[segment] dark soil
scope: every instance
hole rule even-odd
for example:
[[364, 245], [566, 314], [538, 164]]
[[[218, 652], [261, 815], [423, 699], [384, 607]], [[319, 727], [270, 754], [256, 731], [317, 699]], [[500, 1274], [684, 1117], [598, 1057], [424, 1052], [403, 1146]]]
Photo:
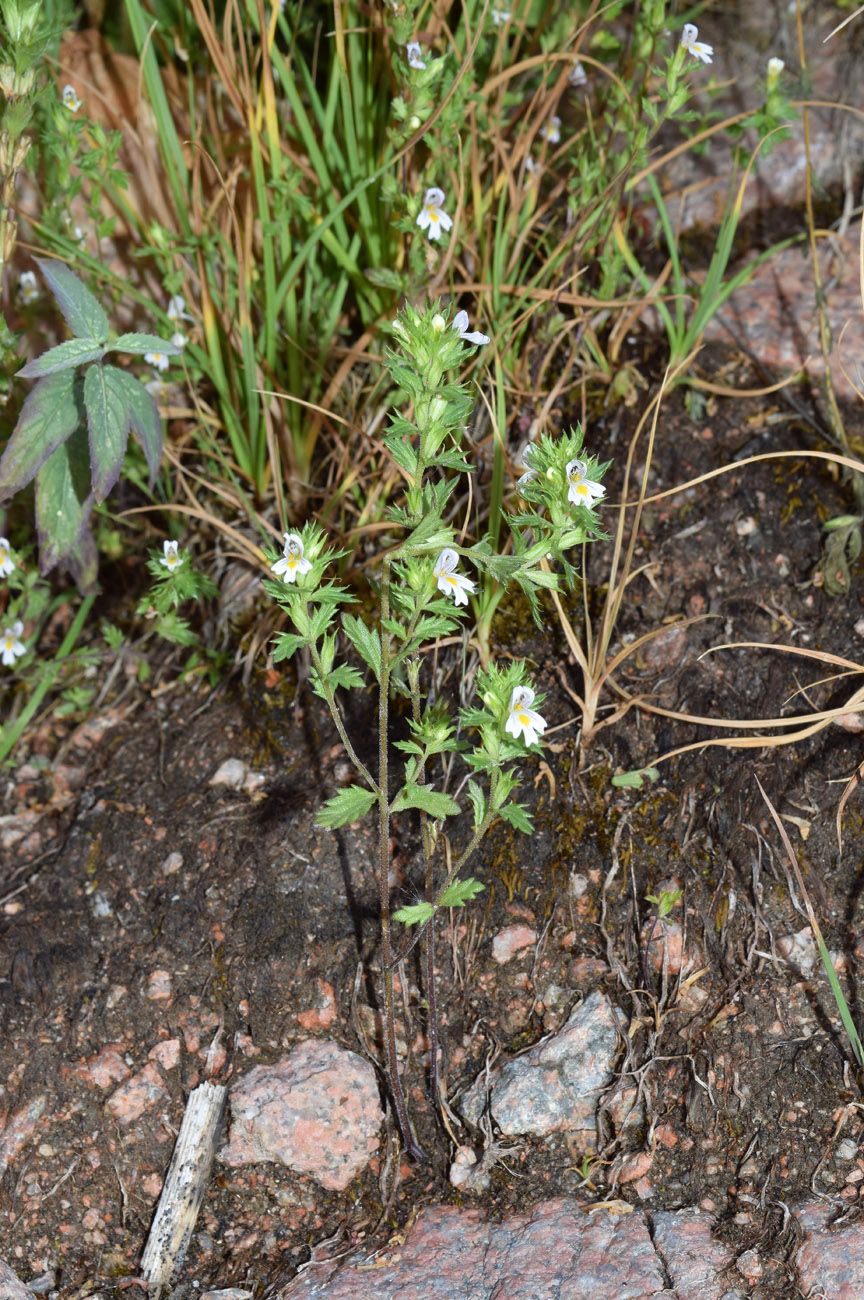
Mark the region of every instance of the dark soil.
[[[450, 1104], [498, 1053], [515, 1053], [561, 1025], [580, 995], [601, 987], [632, 1021], [617, 1084], [636, 1105], [628, 1124], [620, 1104], [601, 1105], [597, 1158], [561, 1138], [515, 1142], [495, 1167], [483, 1208], [494, 1214], [560, 1194], [668, 1208], [697, 1204], [712, 1209], [736, 1249], [759, 1243], [772, 1263], [754, 1296], [791, 1297], [784, 1209], [818, 1191], [853, 1209], [863, 1182], [864, 1160], [836, 1160], [837, 1142], [861, 1133], [858, 1080], [819, 958], [806, 975], [806, 943], [787, 962], [780, 939], [807, 928], [804, 906], [758, 788], [757, 777], [783, 817], [854, 1011], [864, 947], [858, 945], [862, 821], [854, 795], [845, 816], [843, 857], [839, 859], [833, 820], [843, 784], [862, 757], [855, 733], [833, 725], [790, 747], [697, 750], [662, 765], [659, 782], [634, 791], [612, 788], [611, 774], [643, 766], [668, 748], [720, 734], [633, 708], [581, 752], [571, 691], [582, 685], [553, 614], [539, 633], [517, 600], [504, 608], [495, 653], [527, 658], [551, 725], [544, 765], [526, 760], [524, 793], [538, 827], [529, 839], [499, 825], [481, 849], [472, 872], [488, 886], [478, 901], [439, 930], [437, 955]], [[312, 1035], [332, 1037], [358, 1053], [375, 1052], [377, 923], [372, 830], [328, 834], [312, 826], [316, 809], [345, 777], [339, 741], [318, 700], [283, 666], [259, 668], [243, 690], [153, 692], [85, 757], [67, 743], [61, 775], [22, 766], [6, 785], [2, 815], [45, 807], [39, 829], [10, 850], [0, 890], [0, 1107], [15, 1117], [42, 1096], [43, 1112], [0, 1183], [3, 1253], [26, 1280], [53, 1270], [62, 1297], [121, 1288], [133, 1277], [187, 1098], [215, 1036], [227, 1054], [217, 1077], [230, 1079]], [[624, 661], [619, 684], [670, 710], [726, 719], [772, 717], [841, 703], [855, 683], [826, 680], [832, 669], [775, 650], [725, 649], [700, 659], [709, 647], [737, 640], [792, 645], [860, 658], [861, 571], [848, 598], [832, 601], [810, 581], [820, 553], [820, 521], [851, 506], [824, 464], [797, 458], [745, 467], [646, 508], [634, 564], [650, 566], [630, 585], [615, 644], [669, 624], [669, 630]], [[341, 1195], [268, 1163], [238, 1170], [216, 1164], [183, 1277], [201, 1285], [276, 1287], [320, 1245], [387, 1239], [424, 1203], [461, 1200], [446, 1178], [454, 1145], [425, 1097], [425, 982], [413, 955], [405, 967], [405, 1084], [429, 1165], [400, 1164], [391, 1122], [378, 1160]], [[812, 447], [814, 432], [777, 403], [716, 401], [696, 423], [677, 392], [667, 400], [650, 487], [653, 493], [755, 452]], [[672, 880], [684, 891], [669, 920], [680, 927], [689, 967], [657, 971], [646, 942], [656, 894]], [[95, 1079], [91, 1060], [112, 1043], [116, 1071], [142, 1078], [152, 1091], [135, 1120], [109, 1106], [120, 1079]], [[414, 898], [420, 882], [416, 828], [407, 817], [396, 825], [397, 904]], [[491, 937], [517, 920], [537, 929], [537, 946], [503, 967], [491, 959]], [[263, 798], [207, 784], [225, 758], [240, 758], [264, 775]], [[601, 416], [590, 425], [589, 449], [624, 463], [628, 420]], [[597, 544], [589, 554], [589, 587], [602, 592], [610, 547]], [[371, 699], [356, 706], [355, 734], [375, 743]], [[574, 625], [581, 626], [581, 595], [567, 598]], [[621, 1156], [652, 1152], [641, 1172]], [[336, 1016], [318, 1015], [332, 986]], [[723, 382], [753, 382], [727, 367]], [[678, 618], [710, 617], [673, 631]]]

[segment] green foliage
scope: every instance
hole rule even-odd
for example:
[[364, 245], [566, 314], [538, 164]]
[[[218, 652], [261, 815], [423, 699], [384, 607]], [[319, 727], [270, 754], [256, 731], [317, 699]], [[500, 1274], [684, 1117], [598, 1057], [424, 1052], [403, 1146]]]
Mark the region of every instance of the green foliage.
[[173, 355], [179, 350], [172, 344], [151, 336], [125, 335], [110, 341], [108, 319], [98, 301], [71, 270], [61, 263], [42, 259], [37, 262], [74, 337], [53, 348], [18, 371], [18, 376], [40, 380], [23, 403], [19, 418], [0, 461], [0, 502], [9, 498], [35, 479], [37, 523], [40, 543], [40, 568], [44, 574], [60, 562], [70, 570], [82, 591], [94, 588], [98, 556], [89, 521], [94, 505], [104, 500], [121, 475], [130, 429], [141, 443], [150, 471], [152, 487], [161, 457], [162, 424], [154, 399], [132, 375], [104, 363], [104, 357], [115, 350], [139, 355], [153, 344]]

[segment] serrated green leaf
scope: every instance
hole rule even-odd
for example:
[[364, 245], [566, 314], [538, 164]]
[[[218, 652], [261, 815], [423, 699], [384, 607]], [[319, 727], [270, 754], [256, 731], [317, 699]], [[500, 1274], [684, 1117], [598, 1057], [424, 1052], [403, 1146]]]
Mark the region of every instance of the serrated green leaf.
[[381, 648], [379, 638], [360, 618], [345, 614], [342, 619], [343, 628], [360, 656], [375, 674], [376, 680], [380, 682], [381, 674]]
[[35, 259], [53, 294], [60, 310], [71, 330], [80, 339], [95, 339], [104, 344], [109, 332], [109, 322], [106, 314], [98, 301], [73, 272], [63, 263], [54, 259]]
[[419, 904], [407, 906], [399, 909], [393, 913], [393, 919], [398, 921], [407, 926], [418, 924], [425, 924], [434, 914], [435, 910], [431, 903], [425, 902]]
[[40, 549], [40, 570], [44, 575], [59, 562], [69, 562], [84, 535], [93, 506], [93, 496], [90, 490], [89, 460], [86, 429], [80, 425], [40, 468], [36, 476], [36, 515]]
[[318, 826], [333, 829], [355, 822], [367, 814], [377, 799], [375, 793], [361, 786], [352, 785], [340, 791], [326, 802], [317, 812], [314, 823]]
[[101, 358], [104, 350], [101, 344], [93, 338], [75, 338], [59, 344], [28, 363], [15, 374], [19, 378], [36, 378], [76, 368], [78, 366]]
[[455, 907], [463, 906], [486, 888], [482, 883], [472, 878], [464, 880], [455, 880], [448, 886], [439, 899], [440, 906]]
[[0, 461], [0, 500], [6, 499], [32, 480], [40, 468], [83, 421], [83, 410], [74, 372], [64, 371], [42, 379], [32, 390], [23, 404], [17, 424]]
[[163, 422], [155, 399], [137, 379], [126, 371], [112, 366], [103, 366], [104, 370], [112, 372], [114, 386], [122, 397], [131, 428], [145, 456], [149, 473], [149, 486], [152, 491], [161, 461], [163, 446]]
[[510, 802], [501, 807], [498, 811], [501, 818], [516, 829], [526, 833], [531, 833], [533, 829], [533, 818], [525, 806], [515, 802]]
[[133, 332], [123, 334], [106, 345], [106, 352], [117, 351], [142, 356], [148, 353], [160, 353], [170, 356], [180, 355], [184, 350], [169, 341], [153, 335]]
[[487, 807], [485, 795], [481, 788], [473, 779], [469, 779], [468, 784], [468, 794], [474, 813], [474, 824], [475, 828], [481, 824], [486, 814]]
[[440, 820], [459, 813], [460, 809], [458, 803], [444, 792], [435, 791], [428, 786], [409, 783], [397, 795], [390, 809], [393, 813], [413, 808], [424, 811], [435, 819]]
[[272, 658], [275, 663], [292, 657], [296, 651], [306, 644], [306, 638], [293, 633], [281, 632], [276, 635], [273, 644]]
[[109, 366], [91, 366], [84, 376], [84, 401], [87, 417], [93, 492], [97, 503], [103, 501], [119, 478], [128, 440], [130, 418], [124, 398], [124, 386], [117, 383], [116, 377], [120, 372]]

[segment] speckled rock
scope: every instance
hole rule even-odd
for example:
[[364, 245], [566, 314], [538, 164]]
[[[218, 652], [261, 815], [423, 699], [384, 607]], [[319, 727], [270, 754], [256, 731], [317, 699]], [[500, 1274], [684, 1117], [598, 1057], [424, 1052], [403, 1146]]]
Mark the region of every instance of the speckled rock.
[[836, 1217], [837, 1209], [830, 1202], [816, 1201], [801, 1206], [795, 1212], [799, 1225], [804, 1231], [804, 1242], [797, 1253], [797, 1265], [799, 1272], [799, 1283], [804, 1294], [817, 1296], [820, 1292], [834, 1300], [860, 1300], [864, 1293], [864, 1223], [860, 1222], [834, 1229], [828, 1226], [831, 1220]]
[[728, 1270], [734, 1267], [734, 1255], [723, 1243], [714, 1239], [712, 1232], [713, 1216], [699, 1209], [656, 1212], [653, 1217], [654, 1244], [665, 1265], [677, 1295], [684, 1300], [737, 1300], [734, 1275], [730, 1278]]
[[337, 1300], [474, 1300], [677, 1300], [673, 1293], [665, 1290], [663, 1276], [643, 1213], [617, 1216], [601, 1211], [588, 1215], [578, 1201], [561, 1199], [541, 1203], [528, 1216], [512, 1216], [499, 1223], [483, 1222], [479, 1211], [442, 1207], [422, 1210], [405, 1243], [388, 1256], [360, 1257], [337, 1272], [330, 1261], [308, 1269], [279, 1295], [279, 1300], [306, 1300], [311, 1296]]
[[0, 1259], [0, 1300], [36, 1300], [35, 1294], [27, 1285], [22, 1282], [8, 1265]]
[[517, 924], [506, 927], [494, 936], [492, 943], [492, 956], [497, 963], [502, 965], [508, 963], [527, 949], [533, 948], [537, 941], [537, 934], [535, 929], [523, 924]]
[[331, 1041], [305, 1039], [280, 1064], [255, 1066], [230, 1092], [231, 1125], [230, 1140], [219, 1155], [223, 1162], [234, 1166], [267, 1161], [279, 1162], [298, 1172], [309, 1174], [327, 1189], [342, 1190], [366, 1164], [379, 1145], [378, 1131], [383, 1118], [374, 1070], [363, 1058]]
[[[534, 1133], [541, 1136], [560, 1131], [583, 1131], [582, 1144], [590, 1148], [594, 1138], [594, 1120], [599, 1092], [611, 1082], [612, 1066], [619, 1042], [617, 1010], [604, 994], [593, 992], [572, 1013], [562, 1030], [491, 1073], [491, 1112], [502, 1132], [507, 1135]], [[477, 1123], [485, 1104], [485, 1088], [481, 1082], [473, 1086], [461, 1103], [462, 1114], [469, 1122]]]

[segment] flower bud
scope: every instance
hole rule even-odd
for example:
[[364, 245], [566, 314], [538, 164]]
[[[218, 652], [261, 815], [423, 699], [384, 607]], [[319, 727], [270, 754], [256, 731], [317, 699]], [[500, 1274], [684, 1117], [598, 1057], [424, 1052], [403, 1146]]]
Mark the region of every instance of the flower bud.
[[436, 334], [440, 334], [444, 330], [446, 323], [444, 317], [440, 313], [436, 313], [431, 320], [432, 327]]
[[767, 70], [767, 84], [769, 91], [775, 89], [780, 75], [784, 69], [785, 65], [783, 60], [777, 57], [773, 57], [768, 61]]

